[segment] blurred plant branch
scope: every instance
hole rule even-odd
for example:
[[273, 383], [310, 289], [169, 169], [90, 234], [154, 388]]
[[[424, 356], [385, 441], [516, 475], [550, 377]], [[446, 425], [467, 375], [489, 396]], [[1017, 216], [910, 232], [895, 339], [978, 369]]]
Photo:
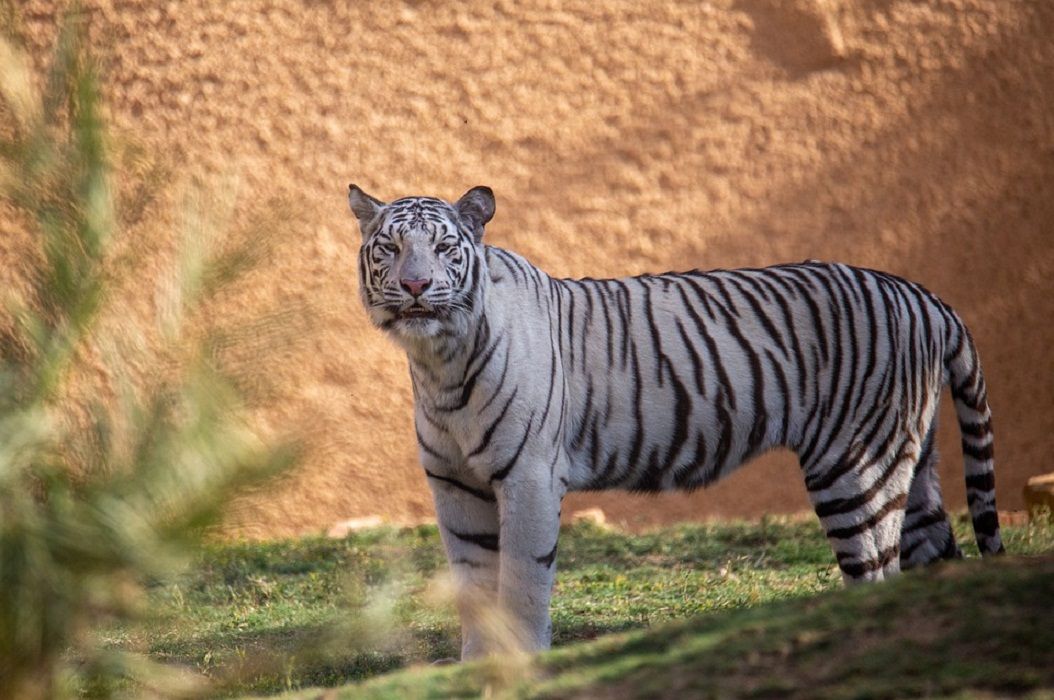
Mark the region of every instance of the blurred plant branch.
[[[184, 331], [189, 312], [259, 261], [257, 253], [241, 245], [214, 251], [212, 221], [199, 208], [186, 214], [197, 233], [183, 244], [175, 312], [163, 324], [162, 342], [176, 349], [159, 354], [171, 360], [144, 388], [129, 380], [114, 400], [76, 401], [71, 390], [84, 356], [102, 357], [110, 378], [122, 376], [120, 353], [100, 352], [96, 338], [103, 309], [123, 301], [112, 297], [114, 266], [135, 269], [135, 249], [119, 246], [124, 229], [148, 214], [157, 169], [132, 167], [140, 185], [116, 187], [114, 149], [105, 126], [98, 67], [87, 50], [86, 30], [74, 11], [62, 25], [51, 67], [40, 88], [15, 38], [0, 36], [0, 213], [11, 211], [17, 223], [0, 220], [0, 226], [23, 226], [30, 236], [33, 264], [26, 293], [11, 295], [0, 315], [0, 698], [50, 698], [79, 693], [101, 698], [125, 690], [157, 696], [200, 692], [199, 678], [134, 654], [109, 648], [99, 640], [99, 627], [143, 616], [143, 587], [178, 572], [197, 540], [235, 490], [287, 468], [297, 457], [295, 444], [268, 446], [250, 427], [236, 390], [211, 359], [207, 339]], [[0, 14], [7, 19], [18, 12], [0, 1]]]

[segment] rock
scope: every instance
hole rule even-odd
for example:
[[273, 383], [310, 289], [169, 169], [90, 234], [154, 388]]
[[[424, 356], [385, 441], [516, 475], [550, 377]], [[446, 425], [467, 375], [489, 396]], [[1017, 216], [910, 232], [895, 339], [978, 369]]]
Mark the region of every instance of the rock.
[[1054, 472], [1029, 478], [1023, 492], [1025, 505], [1031, 520], [1042, 516], [1054, 522]]
[[344, 538], [350, 533], [365, 529], [378, 527], [384, 524], [384, 520], [378, 515], [361, 517], [339, 521], [331, 526], [326, 532], [326, 536], [331, 538], [338, 539]]
[[847, 57], [847, 50], [834, 8], [824, 0], [739, 0], [734, 6], [751, 17], [753, 47], [760, 54], [795, 76], [832, 67]]
[[571, 516], [571, 523], [577, 523], [586, 521], [591, 523], [600, 527], [607, 527], [607, 520], [605, 514], [601, 508], [597, 507], [593, 507], [574, 512]]

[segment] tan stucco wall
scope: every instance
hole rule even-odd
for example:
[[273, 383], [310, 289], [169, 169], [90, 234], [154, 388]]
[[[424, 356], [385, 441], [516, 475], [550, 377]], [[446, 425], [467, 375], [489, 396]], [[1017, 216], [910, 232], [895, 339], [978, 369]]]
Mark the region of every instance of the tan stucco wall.
[[[257, 412], [261, 426], [272, 431], [307, 425], [313, 446], [300, 472], [232, 507], [229, 531], [254, 538], [316, 531], [341, 518], [378, 514], [402, 522], [430, 517], [430, 498], [416, 462], [405, 359], [367, 324], [358, 304], [355, 259], [359, 236], [344, 202], [349, 180], [382, 199], [415, 193], [454, 197], [477, 183], [495, 188], [499, 210], [488, 231], [489, 242], [516, 250], [557, 276], [609, 276], [675, 268], [739, 266], [818, 258], [882, 268], [922, 282], [960, 310], [974, 332], [987, 371], [997, 438], [997, 482], [1001, 507], [1018, 508], [1025, 477], [1050, 469], [1054, 411], [1054, 3], [1036, 0], [713, 0], [709, 2], [346, 2], [314, 0], [136, 2], [85, 0], [97, 46], [106, 59], [113, 121], [179, 165], [238, 178], [241, 209], [276, 196], [287, 198], [295, 218], [283, 231], [274, 258], [214, 312], [233, 317], [286, 312], [246, 333], [244, 343], [310, 316], [283, 351], [263, 360], [270, 392]], [[792, 459], [778, 455], [761, 460], [710, 491], [689, 497], [574, 496], [565, 512], [600, 503], [613, 519], [641, 522], [796, 511], [808, 506]], [[55, 2], [17, 2], [30, 48], [41, 62], [55, 33]], [[965, 506], [957, 437], [947, 410], [941, 440], [946, 497], [952, 507]]]

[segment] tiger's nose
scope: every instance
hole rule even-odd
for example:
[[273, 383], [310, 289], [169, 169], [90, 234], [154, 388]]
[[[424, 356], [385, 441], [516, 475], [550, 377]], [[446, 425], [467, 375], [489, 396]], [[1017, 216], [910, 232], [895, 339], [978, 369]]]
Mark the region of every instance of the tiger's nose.
[[400, 283], [403, 288], [409, 292], [412, 296], [417, 297], [421, 295], [431, 284], [433, 280], [427, 279], [401, 279]]

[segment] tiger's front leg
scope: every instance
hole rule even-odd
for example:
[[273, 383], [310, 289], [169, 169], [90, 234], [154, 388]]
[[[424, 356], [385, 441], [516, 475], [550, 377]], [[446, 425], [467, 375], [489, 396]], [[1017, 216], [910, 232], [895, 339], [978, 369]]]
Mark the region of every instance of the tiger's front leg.
[[[550, 602], [556, 569], [557, 540], [559, 535], [560, 509], [564, 489], [559, 480], [553, 478], [549, 469], [529, 471], [525, 467], [521, 473], [496, 485], [500, 517], [501, 545], [500, 556], [499, 604], [512, 623], [521, 648], [527, 652], [549, 649], [552, 634]], [[540, 460], [536, 464], [546, 465], [546, 460]]]
[[477, 658], [486, 654], [492, 646], [487, 622], [498, 604], [499, 570], [499, 532], [497, 503], [493, 492], [470, 483], [459, 474], [448, 474], [427, 470], [435, 504], [440, 532], [455, 584], [457, 605], [461, 622], [462, 633], [461, 660]]

